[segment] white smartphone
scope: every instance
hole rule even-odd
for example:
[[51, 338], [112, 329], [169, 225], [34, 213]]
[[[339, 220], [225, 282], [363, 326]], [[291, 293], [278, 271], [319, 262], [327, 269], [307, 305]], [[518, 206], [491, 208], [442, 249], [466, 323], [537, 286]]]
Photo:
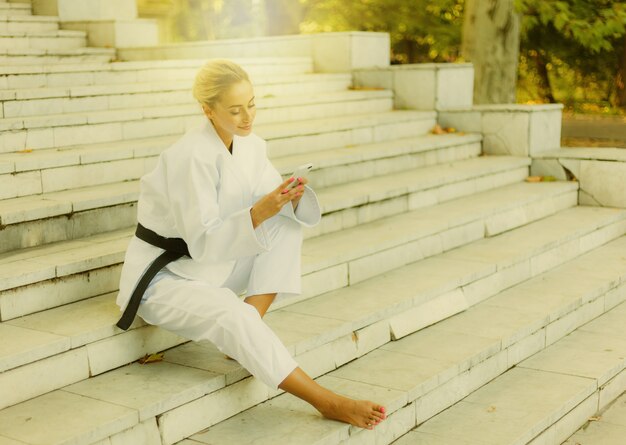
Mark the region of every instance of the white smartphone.
[[300, 183], [297, 179], [298, 178], [303, 177], [307, 177], [308, 172], [312, 169], [313, 165], [314, 164], [309, 163], [301, 165], [300, 166], [296, 168], [294, 172], [290, 177], [292, 177], [296, 179], [292, 182], [287, 186], [287, 190], [290, 190], [295, 187]]

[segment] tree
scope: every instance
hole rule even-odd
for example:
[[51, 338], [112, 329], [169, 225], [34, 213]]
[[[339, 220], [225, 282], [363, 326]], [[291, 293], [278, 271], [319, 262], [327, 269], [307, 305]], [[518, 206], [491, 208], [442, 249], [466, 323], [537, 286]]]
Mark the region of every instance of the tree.
[[[522, 38], [521, 57], [533, 63], [528, 64], [537, 75], [542, 98], [551, 102], [556, 101], [553, 83], [560, 82], [566, 71], [574, 71], [574, 83], [585, 85], [586, 89], [596, 88], [603, 91], [603, 99], [619, 106], [626, 106], [626, 93], [624, 89], [624, 80], [626, 76], [626, 3], [609, 0], [570, 0], [566, 1], [516, 0], [517, 7], [523, 15], [521, 34]], [[570, 82], [569, 89], [574, 89], [575, 85]]]
[[265, 11], [267, 19], [267, 35], [282, 35], [299, 34], [300, 30], [300, 24], [303, 20], [308, 9], [305, 1], [291, 0], [265, 0]]
[[300, 26], [301, 32], [354, 31], [352, 30], [388, 32], [390, 36], [392, 53], [392, 63], [440, 62], [457, 60], [460, 52], [460, 33], [464, 0], [299, 0], [306, 7], [306, 16]]
[[621, 43], [621, 48], [618, 52], [620, 60], [615, 84], [616, 88], [616, 105], [623, 107], [626, 107], [626, 34]]
[[516, 86], [519, 46], [520, 17], [514, 8], [514, 0], [466, 0], [463, 29], [462, 52], [464, 59], [474, 64], [475, 75], [474, 84], [474, 102], [478, 104], [499, 103], [514, 103], [516, 98]]

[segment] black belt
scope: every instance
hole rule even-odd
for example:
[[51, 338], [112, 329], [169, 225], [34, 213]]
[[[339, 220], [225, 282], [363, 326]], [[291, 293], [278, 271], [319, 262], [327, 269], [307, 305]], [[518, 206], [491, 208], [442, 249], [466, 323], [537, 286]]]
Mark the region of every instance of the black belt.
[[138, 238], [152, 245], [165, 250], [160, 256], [155, 259], [144, 273], [135, 288], [126, 307], [122, 316], [116, 325], [123, 330], [127, 330], [133, 322], [142, 298], [148, 286], [156, 274], [168, 264], [184, 256], [190, 257], [188, 247], [184, 240], [180, 238], [165, 238], [138, 223], [135, 234]]

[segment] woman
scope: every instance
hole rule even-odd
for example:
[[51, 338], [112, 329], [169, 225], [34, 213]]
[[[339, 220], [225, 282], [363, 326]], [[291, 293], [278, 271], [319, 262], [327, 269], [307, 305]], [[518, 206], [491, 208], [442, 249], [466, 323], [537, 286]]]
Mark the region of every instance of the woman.
[[[190, 131], [161, 154], [156, 169], [143, 177], [138, 205], [138, 231], [129, 244], [124, 263], [117, 302], [125, 312], [118, 326], [128, 328], [136, 312], [147, 322], [195, 341], [210, 340], [221, 351], [236, 360], [252, 374], [271, 387], [278, 387], [310, 403], [325, 417], [371, 429], [386, 417], [384, 407], [371, 402], [348, 399], [320, 386], [300, 368], [262, 318], [277, 294], [300, 294], [300, 255], [302, 239], [301, 226], [314, 226], [321, 218], [317, 198], [304, 177], [283, 180], [267, 158], [265, 142], [251, 132], [256, 112], [253, 89], [246, 72], [236, 64], [225, 60], [215, 60], [206, 64], [196, 76], [193, 92], [208, 120], [203, 128]], [[247, 290], [247, 296], [243, 302], [236, 296]], [[287, 186], [295, 180], [300, 182], [288, 191]]]

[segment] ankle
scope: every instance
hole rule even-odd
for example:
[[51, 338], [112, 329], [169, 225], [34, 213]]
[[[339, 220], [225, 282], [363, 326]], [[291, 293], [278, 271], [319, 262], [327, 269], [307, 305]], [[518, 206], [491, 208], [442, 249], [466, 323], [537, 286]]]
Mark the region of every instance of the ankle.
[[342, 401], [342, 397], [328, 390], [323, 396], [319, 398], [318, 402], [314, 405], [317, 410], [323, 413], [334, 412], [339, 410]]

